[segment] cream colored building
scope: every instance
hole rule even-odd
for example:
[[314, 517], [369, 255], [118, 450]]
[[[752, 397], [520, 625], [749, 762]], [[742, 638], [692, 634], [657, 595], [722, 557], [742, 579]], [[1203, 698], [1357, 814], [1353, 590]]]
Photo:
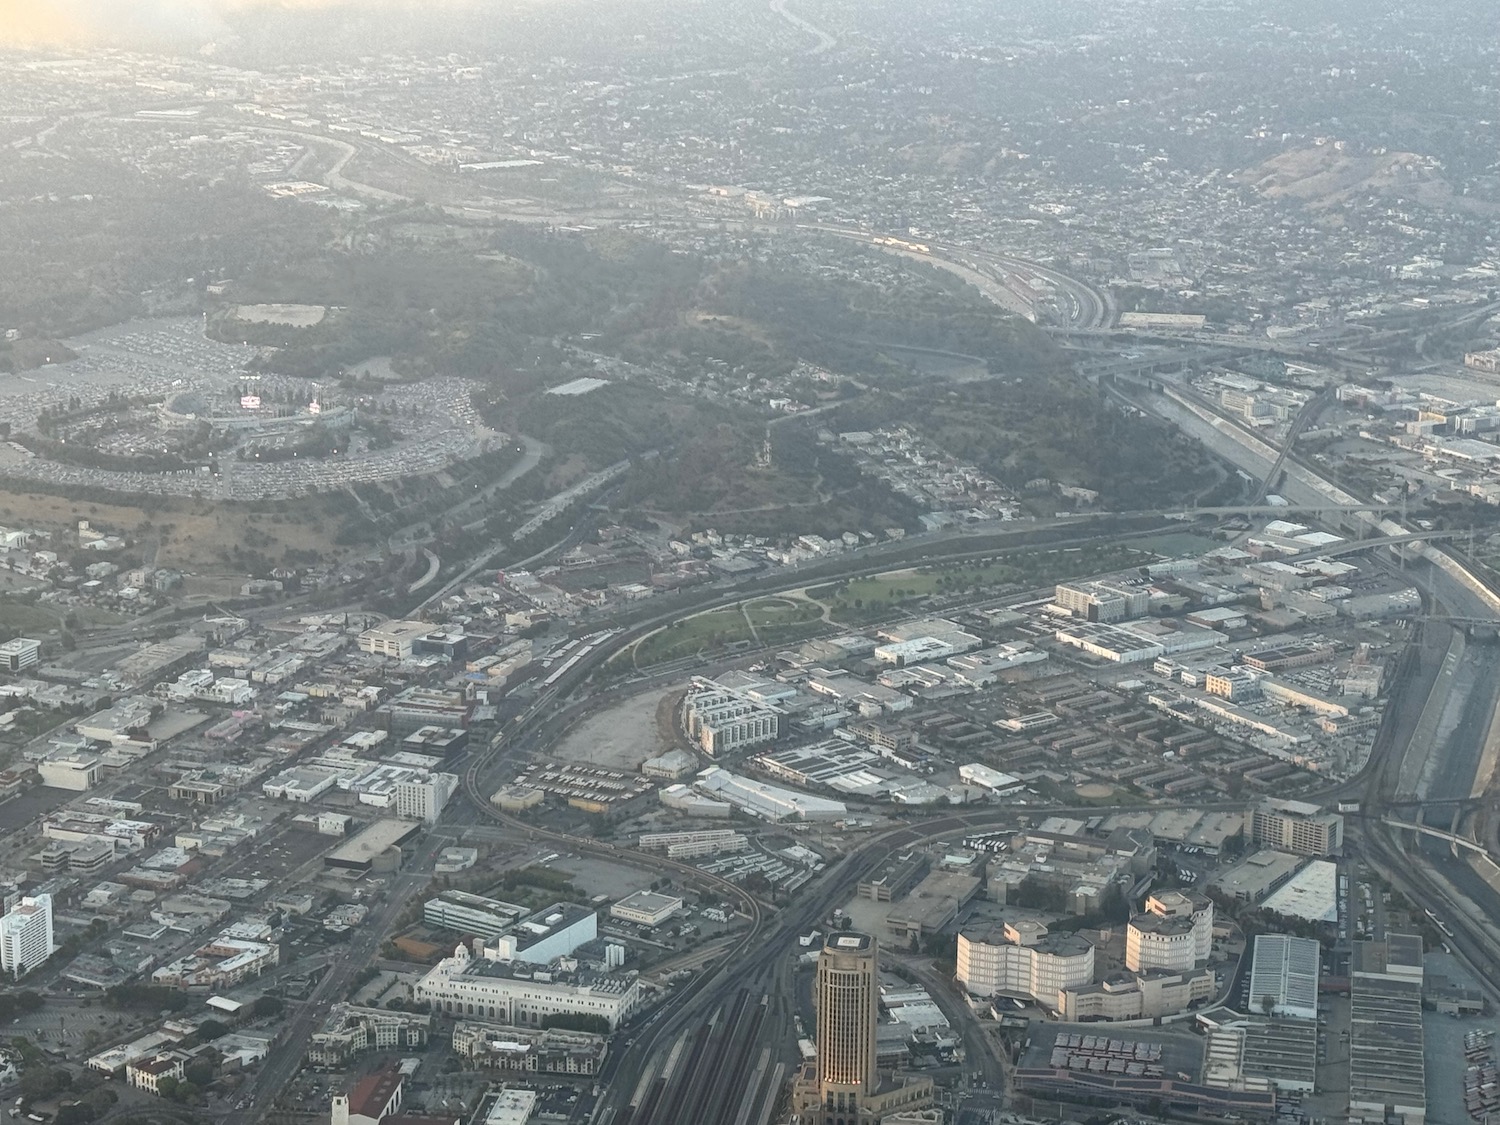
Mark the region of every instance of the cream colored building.
[[1176, 891], [1166, 891], [1147, 897], [1144, 911], [1131, 918], [1126, 935], [1126, 968], [1135, 973], [1161, 968], [1173, 972], [1186, 972], [1206, 962], [1211, 952], [1214, 912], [1212, 902], [1204, 896]]
[[1137, 974], [1113, 974], [1101, 982], [1063, 990], [1058, 1011], [1062, 1019], [1068, 1021], [1149, 1019], [1178, 1013], [1213, 997], [1216, 985], [1215, 976], [1211, 970], [1204, 968], [1178, 972], [1156, 969]]
[[1007, 922], [1002, 927], [985, 927], [961, 931], [957, 946], [957, 979], [971, 996], [1027, 999], [1055, 1011], [1059, 1009], [1062, 991], [1090, 984], [1095, 976], [1095, 951], [1092, 944], [1073, 934], [1049, 934], [1045, 925], [1034, 921]]
[[799, 1125], [880, 1125], [905, 1112], [931, 1108], [934, 1088], [930, 1079], [897, 1082], [881, 1075], [876, 1068], [876, 1030], [879, 1014], [878, 953], [874, 936], [846, 931], [829, 935], [819, 956], [814, 988], [817, 1060], [804, 1067], [796, 1082], [793, 1096], [797, 1112], [793, 1119]]

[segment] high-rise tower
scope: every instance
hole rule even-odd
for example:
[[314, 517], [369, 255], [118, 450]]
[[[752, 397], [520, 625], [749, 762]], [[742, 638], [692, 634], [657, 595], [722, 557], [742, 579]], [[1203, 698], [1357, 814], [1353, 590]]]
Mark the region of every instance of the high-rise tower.
[[818, 960], [815, 993], [817, 1024], [817, 1075], [825, 1102], [841, 1108], [873, 1093], [878, 1081], [876, 1066], [876, 1031], [879, 997], [876, 942], [872, 936], [847, 931], [829, 937]]
[[888, 1118], [932, 1105], [933, 1089], [930, 1079], [898, 1081], [877, 1072], [876, 1034], [879, 1012], [878, 954], [876, 940], [868, 934], [845, 931], [829, 935], [819, 956], [814, 989], [816, 1012], [816, 1061], [804, 1067], [793, 1090], [799, 1125], [876, 1125]]
[[33, 897], [23, 897], [0, 918], [0, 969], [14, 977], [19, 977], [36, 968], [49, 958], [54, 951], [51, 895], [40, 894]]

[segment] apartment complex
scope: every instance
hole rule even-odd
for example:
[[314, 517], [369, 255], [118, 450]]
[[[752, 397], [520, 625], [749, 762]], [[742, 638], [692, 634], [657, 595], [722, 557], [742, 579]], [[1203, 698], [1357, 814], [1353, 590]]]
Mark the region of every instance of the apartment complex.
[[683, 704], [683, 722], [689, 737], [706, 753], [712, 757], [776, 741], [783, 732], [784, 713], [777, 707], [751, 699], [740, 693], [721, 688], [704, 686], [688, 692]]
[[1267, 799], [1253, 812], [1251, 827], [1253, 841], [1279, 851], [1303, 855], [1325, 856], [1340, 851], [1343, 838], [1343, 816], [1325, 811], [1320, 806], [1298, 801]]
[[45, 962], [54, 951], [52, 905], [51, 895], [45, 894], [23, 897], [0, 918], [0, 970], [14, 979], [25, 975]]
[[313, 1066], [342, 1067], [356, 1056], [370, 1050], [389, 1051], [424, 1048], [427, 1044], [432, 1022], [429, 1014], [392, 1011], [340, 1003], [333, 1008], [321, 1029], [311, 1036], [307, 1059]]
[[598, 1073], [606, 1056], [608, 1040], [604, 1036], [587, 1032], [558, 1029], [532, 1029], [467, 1021], [455, 1022], [452, 1035], [453, 1050], [458, 1056], [486, 1069], [545, 1074], [591, 1075]]

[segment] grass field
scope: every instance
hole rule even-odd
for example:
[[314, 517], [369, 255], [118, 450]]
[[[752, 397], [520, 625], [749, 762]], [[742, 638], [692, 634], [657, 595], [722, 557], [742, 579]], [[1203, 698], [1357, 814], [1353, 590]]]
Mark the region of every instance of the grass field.
[[1223, 542], [1190, 532], [1166, 532], [1162, 534], [1132, 541], [1136, 546], [1167, 558], [1198, 556], [1216, 547], [1223, 546]]
[[1142, 565], [1154, 558], [1157, 552], [1141, 550], [1133, 544], [1017, 552], [974, 563], [914, 568], [810, 589], [807, 594], [829, 606], [832, 619], [845, 624], [859, 624], [884, 618], [899, 604], [935, 595], [981, 594], [988, 590], [1028, 589], [1085, 575]]
[[61, 624], [59, 615], [48, 609], [6, 599], [0, 599], [0, 627], [16, 631], [23, 634], [35, 634], [58, 630]]
[[821, 607], [814, 603], [791, 598], [769, 597], [747, 603], [689, 617], [646, 638], [636, 647], [634, 661], [637, 666], [643, 667], [700, 653], [721, 650], [737, 644], [754, 644], [758, 638], [761, 644], [788, 644], [805, 639], [824, 629]]
[[821, 619], [822, 611], [818, 604], [804, 600], [778, 597], [770, 597], [747, 603], [744, 607], [744, 614], [758, 631], [773, 630]]

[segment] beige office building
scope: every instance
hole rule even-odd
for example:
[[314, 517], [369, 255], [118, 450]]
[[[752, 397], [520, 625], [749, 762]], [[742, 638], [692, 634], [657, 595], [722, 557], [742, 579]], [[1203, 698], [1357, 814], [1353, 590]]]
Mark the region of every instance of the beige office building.
[[930, 1078], [899, 1082], [882, 1076], [876, 1068], [876, 1028], [879, 1016], [878, 954], [876, 940], [870, 935], [846, 931], [829, 935], [819, 958], [814, 989], [817, 1037], [817, 1060], [805, 1066], [794, 1089], [797, 1125], [877, 1125], [904, 1112], [926, 1108], [932, 1105], [933, 1087]]

